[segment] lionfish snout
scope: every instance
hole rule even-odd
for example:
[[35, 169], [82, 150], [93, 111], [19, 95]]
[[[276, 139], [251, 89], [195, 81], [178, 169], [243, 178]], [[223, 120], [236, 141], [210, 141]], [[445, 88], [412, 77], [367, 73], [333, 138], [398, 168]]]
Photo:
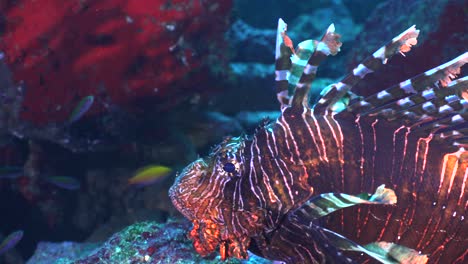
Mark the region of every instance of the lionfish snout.
[[203, 178], [206, 174], [206, 165], [203, 159], [198, 159], [190, 164], [182, 170], [181, 174], [178, 174], [174, 183], [169, 190], [169, 195], [174, 206], [186, 217], [191, 220], [192, 220], [196, 217], [194, 209], [195, 209], [198, 201], [201, 197], [196, 197], [196, 190], [200, 188], [200, 183]]

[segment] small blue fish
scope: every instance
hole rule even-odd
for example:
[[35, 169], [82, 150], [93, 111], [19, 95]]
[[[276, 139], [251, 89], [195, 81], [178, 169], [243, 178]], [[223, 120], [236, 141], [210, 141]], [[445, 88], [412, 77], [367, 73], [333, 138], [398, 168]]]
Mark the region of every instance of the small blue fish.
[[21, 240], [23, 236], [23, 231], [21, 230], [19, 230], [14, 232], [9, 235], [1, 242], [0, 247], [0, 255], [4, 254], [6, 252], [15, 246]]
[[68, 121], [69, 123], [70, 124], [80, 119], [84, 114], [88, 112], [89, 108], [90, 109], [94, 102], [94, 97], [92, 94], [81, 99], [71, 114]]
[[75, 190], [79, 189], [81, 185], [79, 181], [76, 179], [71, 177], [63, 176], [50, 176], [52, 177], [47, 177], [46, 180], [50, 183], [58, 187], [69, 190]]
[[6, 167], [0, 167], [0, 179], [15, 179], [22, 175], [23, 175], [23, 169], [22, 167], [18, 167], [8, 166]]

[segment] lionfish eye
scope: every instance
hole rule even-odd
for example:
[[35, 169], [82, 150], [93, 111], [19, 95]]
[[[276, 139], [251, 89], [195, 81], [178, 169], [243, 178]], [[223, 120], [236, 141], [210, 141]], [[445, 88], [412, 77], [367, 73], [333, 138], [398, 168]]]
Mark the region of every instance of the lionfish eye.
[[225, 163], [223, 167], [223, 170], [226, 172], [230, 173], [235, 172], [235, 168], [236, 169], [234, 164], [229, 162], [227, 163]]

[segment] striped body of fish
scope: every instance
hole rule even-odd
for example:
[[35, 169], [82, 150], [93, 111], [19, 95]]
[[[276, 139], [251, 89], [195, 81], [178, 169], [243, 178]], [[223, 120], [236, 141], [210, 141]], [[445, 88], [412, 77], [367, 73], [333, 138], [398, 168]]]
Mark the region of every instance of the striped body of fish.
[[197, 252], [206, 255], [218, 249], [223, 259], [230, 257], [247, 258], [249, 250], [266, 258], [291, 263], [368, 263], [377, 261], [384, 263], [468, 263], [468, 226], [465, 218], [468, 205], [468, 151], [468, 110], [468, 77], [453, 80], [468, 58], [466, 53], [438, 67], [365, 98], [352, 92], [352, 87], [370, 73], [384, 65], [391, 56], [409, 51], [416, 42], [419, 32], [414, 26], [402, 33], [361, 63], [341, 81], [326, 87], [313, 107], [309, 105], [308, 93], [319, 63], [328, 55], [338, 53], [341, 44], [332, 24], [320, 41], [305, 40], [294, 50], [286, 33], [286, 24], [280, 19], [278, 27], [276, 55], [276, 81], [282, 114], [275, 122], [265, 124], [250, 137], [245, 136], [226, 138], [208, 157], [197, 160], [183, 170], [170, 190], [170, 196], [176, 208], [194, 223], [189, 235]]

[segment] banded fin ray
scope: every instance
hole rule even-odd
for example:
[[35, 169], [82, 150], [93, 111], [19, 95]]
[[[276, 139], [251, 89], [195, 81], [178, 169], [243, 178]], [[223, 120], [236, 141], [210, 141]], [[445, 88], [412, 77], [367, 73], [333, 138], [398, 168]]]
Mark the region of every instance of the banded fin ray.
[[457, 130], [466, 126], [468, 119], [468, 76], [451, 81], [460, 72], [460, 68], [468, 61], [468, 51], [449, 62], [425, 72], [413, 78], [407, 80], [352, 104], [348, 107], [346, 112], [350, 112], [360, 117], [370, 116], [376, 119], [383, 118], [388, 121], [401, 123], [411, 128], [412, 132], [421, 135], [430, 135], [436, 139], [443, 139], [452, 145], [456, 143], [453, 139], [467, 136], [466, 130]]
[[[425, 90], [420, 93], [415, 94], [384, 105], [380, 107], [372, 109], [366, 112], [361, 114], [361, 116], [368, 115], [375, 115], [384, 117], [390, 120], [393, 120], [402, 117], [408, 117], [414, 119], [422, 119], [425, 115], [436, 118], [441, 117], [450, 112], [457, 112], [463, 109], [466, 102], [463, 97], [463, 93], [468, 92], [468, 76], [451, 82], [444, 89], [430, 88]], [[412, 113], [412, 116], [407, 113]]]
[[451, 115], [447, 116], [447, 117], [423, 124], [413, 129], [416, 132], [422, 134], [427, 134], [429, 133], [435, 138], [433, 139], [442, 140], [447, 143], [446, 145], [457, 146], [458, 142], [464, 141], [461, 139], [468, 137], [468, 127], [467, 129], [468, 112], [465, 111], [459, 114]]
[[393, 205], [398, 201], [394, 191], [385, 187], [385, 185], [380, 185], [377, 189], [375, 193], [371, 195], [367, 193], [363, 193], [356, 196], [342, 193], [325, 193], [313, 197], [299, 208], [295, 210], [293, 214], [303, 219], [308, 219], [311, 221], [327, 215], [336, 211], [344, 208], [361, 204], [384, 204]]
[[334, 56], [339, 52], [342, 44], [339, 40], [341, 36], [335, 33], [335, 28], [334, 24], [331, 24], [319, 42], [317, 43], [313, 52], [306, 64], [302, 63], [300, 70], [303, 72], [295, 72], [300, 78], [295, 84], [294, 93], [290, 103], [291, 107], [297, 109], [301, 109], [304, 107], [309, 107], [308, 96], [311, 86], [311, 84], [315, 78], [318, 67], [322, 61], [324, 61], [326, 57], [330, 55]]
[[402, 263], [427, 263], [427, 256], [419, 254], [417, 251], [394, 243], [378, 241], [363, 246], [337, 233], [322, 227], [315, 226], [314, 221], [322, 217], [347, 207], [363, 204], [390, 205], [396, 204], [397, 200], [395, 193], [392, 189], [385, 188], [385, 185], [380, 185], [377, 189], [374, 194], [363, 193], [356, 196], [342, 193], [326, 193], [313, 197], [299, 208], [289, 214], [288, 221], [294, 221], [301, 222], [302, 225], [308, 226], [307, 230], [313, 228], [315, 233], [319, 233], [337, 249], [345, 251], [355, 251], [363, 253], [383, 263], [389, 264]]
[[[286, 33], [287, 29], [287, 24], [281, 19], [278, 20], [275, 56], [275, 78], [277, 97], [282, 109], [289, 106], [297, 108], [308, 107], [308, 95], [311, 83], [315, 78], [319, 64], [329, 55], [337, 55], [342, 44], [339, 40], [340, 35], [336, 34], [334, 24], [330, 25], [320, 41], [310, 40], [301, 41], [295, 50], [292, 46], [293, 43]], [[289, 97], [289, 90], [293, 91], [293, 96]]]
[[322, 263], [345, 264], [358, 264], [343, 254], [341, 249], [334, 244], [329, 235], [327, 235], [320, 226], [313, 224], [305, 224], [299, 218], [289, 215], [284, 220], [279, 227], [272, 232], [262, 241], [263, 247], [259, 255], [268, 256], [272, 259], [279, 260], [284, 263], [290, 264], [295, 263]]
[[283, 36], [286, 32], [287, 28], [287, 24], [280, 18], [278, 22], [276, 41], [275, 58], [275, 82], [277, 97], [282, 109], [288, 105], [289, 105], [288, 86], [289, 86], [288, 81], [290, 73], [291, 63], [290, 55], [292, 55], [292, 51], [285, 45]]
[[377, 71], [381, 67], [393, 56], [398, 53], [403, 54], [411, 49], [411, 47], [417, 43], [417, 38], [419, 34], [419, 29], [418, 31], [414, 25], [394, 38], [387, 44], [376, 51], [371, 56], [367, 58], [356, 67], [346, 76], [339, 82], [331, 85], [325, 89], [322, 96], [314, 106], [314, 112], [318, 115], [323, 115], [328, 111], [332, 110], [334, 104], [350, 93], [352, 88], [369, 73]]
[[[466, 94], [466, 79], [464, 78], [455, 81], [451, 81], [460, 71], [461, 67], [468, 62], [468, 52], [467, 52], [448, 62], [402, 82], [366, 98], [358, 101], [348, 106], [347, 111], [357, 114], [364, 115], [374, 109], [382, 107], [389, 103], [398, 100], [404, 100], [399, 102], [401, 102], [402, 106], [411, 106], [415, 104], [413, 101], [409, 101], [409, 95], [418, 94], [422, 97], [428, 100], [442, 96], [445, 92], [433, 92], [439, 89], [454, 89], [454, 94], [458, 91]], [[435, 84], [439, 83], [440, 88], [435, 85]]]
[[355, 251], [364, 253], [384, 264], [396, 264], [400, 263], [411, 264], [416, 264], [427, 263], [428, 259], [428, 255], [420, 254], [414, 250], [401, 245], [389, 242], [375, 242], [362, 246], [354, 242], [339, 234], [325, 228], [321, 228], [321, 233], [339, 249], [345, 251]]

